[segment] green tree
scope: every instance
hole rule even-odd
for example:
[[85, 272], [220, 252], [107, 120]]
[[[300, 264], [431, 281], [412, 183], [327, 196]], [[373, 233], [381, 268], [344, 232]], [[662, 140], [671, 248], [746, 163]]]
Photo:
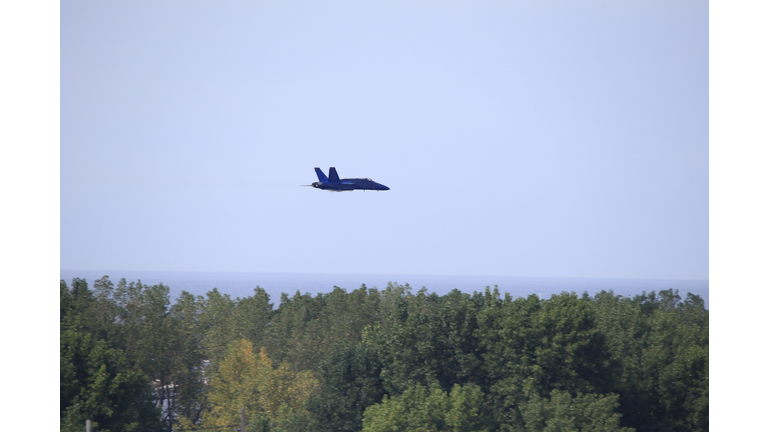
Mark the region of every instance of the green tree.
[[401, 286], [390, 284], [382, 293], [382, 322], [367, 332], [364, 338], [365, 342], [376, 346], [383, 362], [382, 373], [387, 393], [398, 394], [406, 388], [419, 384], [426, 386], [438, 386], [448, 391], [455, 384], [472, 384], [483, 385], [486, 381], [481, 369], [483, 351], [475, 334], [477, 327], [477, 312], [482, 306], [482, 296], [471, 297], [456, 290], [443, 297], [427, 293], [426, 289], [419, 290], [415, 295], [411, 294], [409, 285]]
[[324, 334], [326, 340], [325, 347], [325, 352], [329, 351], [334, 344], [340, 341], [355, 343], [361, 340], [365, 328], [380, 321], [379, 307], [380, 303], [380, 292], [376, 289], [369, 289], [363, 283], [361, 287], [348, 293], [343, 288], [335, 287], [331, 293], [322, 296], [323, 301], [322, 316], [321, 320], [325, 323], [326, 330]]
[[61, 430], [81, 430], [86, 419], [92, 419], [99, 430], [127, 431], [136, 430], [159, 431], [159, 413], [154, 407], [151, 389], [145, 375], [132, 365], [116, 340], [121, 332], [115, 315], [118, 310], [110, 301], [108, 278], [102, 278], [97, 283], [98, 290], [96, 295], [89, 289], [86, 280], [76, 278], [70, 291], [62, 280], [60, 284], [61, 311], [60, 324], [60, 414]]
[[665, 290], [658, 293], [643, 294], [630, 298], [614, 296], [612, 292], [601, 292], [595, 296], [595, 308], [598, 318], [598, 325], [606, 336], [613, 357], [621, 366], [621, 375], [614, 391], [621, 396], [620, 412], [624, 414], [623, 423], [642, 431], [660, 430], [671, 431], [703, 431], [708, 429], [708, 314], [700, 297], [689, 294], [684, 302], [674, 290]]
[[170, 409], [175, 419], [184, 418], [193, 425], [199, 423], [202, 413], [206, 406], [208, 387], [205, 383], [205, 369], [206, 359], [202, 345], [203, 335], [200, 323], [200, 312], [202, 297], [197, 297], [183, 290], [170, 310], [175, 325], [174, 340], [174, 360], [171, 371], [174, 387]]
[[234, 327], [231, 322], [236, 306], [234, 301], [226, 294], [223, 295], [215, 288], [206, 294], [205, 298], [200, 305], [200, 311], [199, 322], [203, 336], [202, 343], [202, 348], [205, 355], [211, 362], [214, 368], [224, 356], [230, 343], [236, 340], [234, 331]]
[[524, 298], [490, 299], [478, 318], [480, 324], [476, 334], [485, 350], [484, 367], [492, 384], [489, 390], [499, 424], [521, 424], [519, 406], [535, 395], [546, 398], [554, 390], [568, 391], [571, 395], [592, 393], [600, 394], [609, 392], [615, 382], [618, 365], [612, 360], [604, 335], [597, 329], [595, 314], [587, 297], [580, 299], [574, 294], [562, 293], [544, 302], [534, 295]]
[[463, 386], [456, 384], [449, 393], [437, 387], [427, 388], [419, 385], [405, 390], [401, 395], [390, 398], [385, 396], [382, 402], [366, 409], [363, 421], [363, 432], [398, 432], [402, 431], [417, 432], [430, 432], [443, 431], [464, 432], [489, 430], [488, 424], [481, 414], [481, 407], [483, 396], [478, 386], [471, 385]]
[[129, 367], [124, 355], [118, 350], [108, 347], [106, 342], [102, 340], [94, 341], [90, 334], [77, 332], [73, 330], [65, 330], [60, 335], [60, 406], [61, 431], [82, 431], [86, 420], [91, 418], [99, 431], [159, 431], [161, 427], [158, 421], [159, 413], [152, 402], [151, 391], [145, 376]]
[[[593, 299], [567, 292], [544, 301], [535, 296], [515, 299], [491, 289], [469, 295], [455, 290], [443, 297], [392, 282], [382, 291], [364, 286], [350, 292], [337, 287], [329, 294], [283, 296], [275, 311], [266, 292], [258, 286], [251, 297], [233, 299], [215, 289], [198, 298], [184, 291], [171, 307], [168, 286], [121, 281], [115, 286], [105, 275], [89, 290], [85, 280], [74, 278], [71, 289], [60, 281], [61, 373], [61, 430], [80, 430], [86, 416], [97, 421], [99, 430], [148, 430], [234, 425], [239, 422], [239, 406], [248, 406], [249, 431], [268, 431], [449, 430], [575, 430], [702, 431], [708, 429], [708, 314], [700, 298], [689, 294], [684, 301], [673, 289], [627, 298], [608, 292], [598, 293]], [[255, 354], [252, 346], [265, 347]]]
[[374, 346], [364, 343], [355, 344], [341, 340], [320, 364], [319, 370], [322, 391], [310, 398], [307, 407], [311, 414], [316, 431], [360, 431], [363, 425], [363, 413], [366, 408], [381, 401], [385, 394], [381, 377], [381, 362]]
[[619, 404], [617, 395], [610, 395], [578, 394], [574, 396], [565, 391], [553, 390], [548, 398], [542, 398], [536, 394], [522, 405], [520, 409], [524, 427], [507, 426], [506, 428], [513, 431], [550, 432], [570, 431], [593, 432], [635, 432], [632, 428], [621, 427], [619, 422], [621, 415], [616, 410]]
[[62, 329], [69, 329], [81, 332], [91, 332], [93, 324], [91, 317], [94, 313], [96, 306], [96, 300], [92, 292], [89, 288], [86, 280], [78, 278], [74, 278], [72, 282], [72, 287], [69, 289], [64, 281], [60, 281], [60, 325]]
[[173, 405], [175, 413], [190, 427], [200, 422], [203, 412], [208, 408], [206, 377], [216, 366], [223, 357], [225, 348], [234, 341], [245, 338], [255, 344], [261, 344], [264, 338], [264, 333], [272, 314], [272, 305], [269, 301], [269, 296], [261, 287], [255, 287], [253, 296], [232, 301], [229, 296], [223, 295], [215, 288], [204, 297], [200, 296], [196, 297], [187, 292], [182, 292], [170, 311], [176, 327], [174, 340], [175, 360], [172, 372], [175, 398]]
[[349, 293], [337, 287], [329, 294], [319, 294], [314, 297], [296, 292], [293, 297], [283, 294], [278, 308], [267, 331], [265, 346], [270, 356], [278, 363], [286, 361], [296, 370], [317, 370], [321, 360], [330, 352], [332, 346], [339, 341], [357, 342], [362, 338], [363, 328], [378, 321], [379, 291], [362, 287]]
[[131, 366], [142, 371], [148, 378], [153, 388], [153, 396], [156, 406], [162, 407], [162, 421], [166, 430], [170, 430], [175, 422], [176, 380], [173, 372], [180, 369], [177, 365], [185, 354], [178, 335], [178, 326], [170, 312], [169, 287], [162, 284], [148, 286], [139, 281], [128, 283], [123, 278], [114, 289], [108, 279], [104, 278], [99, 281], [100, 287], [97, 296], [102, 302], [104, 310], [117, 310], [117, 318], [121, 324], [122, 343], [115, 346], [122, 346]]
[[273, 305], [270, 301], [270, 295], [262, 288], [258, 286], [254, 290], [253, 296], [236, 299], [232, 318], [229, 325], [230, 329], [229, 334], [236, 339], [247, 339], [255, 346], [263, 346], [266, 338], [266, 329], [269, 326], [273, 316]]
[[323, 334], [324, 327], [321, 314], [323, 303], [322, 296], [315, 300], [310, 293], [302, 294], [298, 291], [291, 297], [284, 293], [282, 294], [279, 307], [272, 320], [268, 330], [265, 347], [270, 357], [277, 363], [287, 362], [297, 370], [307, 370], [318, 364], [324, 355], [323, 350], [324, 341]]

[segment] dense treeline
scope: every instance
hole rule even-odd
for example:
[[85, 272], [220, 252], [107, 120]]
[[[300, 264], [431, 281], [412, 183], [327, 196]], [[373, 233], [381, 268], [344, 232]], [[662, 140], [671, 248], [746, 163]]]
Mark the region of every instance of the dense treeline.
[[382, 291], [364, 286], [351, 292], [338, 288], [327, 294], [283, 296], [275, 310], [266, 291], [257, 287], [251, 297], [233, 299], [215, 289], [200, 297], [185, 292], [171, 305], [168, 286], [121, 281], [115, 286], [106, 276], [89, 287], [82, 279], [60, 284], [61, 330], [61, 431], [82, 431], [85, 419], [93, 419], [95, 431], [224, 431], [239, 428], [240, 407], [247, 409], [248, 431], [598, 431], [708, 431], [708, 313], [700, 297], [690, 294], [683, 300], [673, 289], [629, 298], [602, 291], [594, 297], [565, 293], [547, 299], [502, 297], [496, 289], [466, 294], [456, 290], [443, 296], [391, 283]]

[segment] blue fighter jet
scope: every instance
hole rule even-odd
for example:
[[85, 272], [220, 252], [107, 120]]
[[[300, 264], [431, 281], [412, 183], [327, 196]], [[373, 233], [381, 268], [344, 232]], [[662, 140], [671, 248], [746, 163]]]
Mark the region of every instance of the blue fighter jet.
[[369, 178], [350, 178], [340, 179], [334, 166], [329, 168], [329, 178], [324, 174], [320, 168], [314, 167], [319, 181], [311, 184], [310, 186], [320, 189], [339, 192], [344, 191], [351, 191], [356, 189], [367, 190], [386, 191], [390, 188], [373, 181]]

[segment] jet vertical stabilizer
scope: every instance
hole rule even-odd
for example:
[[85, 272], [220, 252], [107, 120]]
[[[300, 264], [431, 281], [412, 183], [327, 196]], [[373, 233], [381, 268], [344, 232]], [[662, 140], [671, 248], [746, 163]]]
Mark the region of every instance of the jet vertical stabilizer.
[[319, 167], [315, 167], [314, 169], [315, 169], [318, 179], [321, 183], [327, 183], [328, 181], [328, 177], [326, 177], [326, 176]]
[[329, 170], [329, 181], [332, 182], [340, 182], [340, 179], [335, 167], [330, 167]]

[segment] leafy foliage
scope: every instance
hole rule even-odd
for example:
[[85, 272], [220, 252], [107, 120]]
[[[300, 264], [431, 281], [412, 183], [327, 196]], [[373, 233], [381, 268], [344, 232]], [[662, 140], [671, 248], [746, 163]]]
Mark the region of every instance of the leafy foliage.
[[699, 297], [689, 294], [684, 301], [673, 289], [626, 298], [603, 291], [592, 298], [565, 292], [547, 299], [502, 297], [496, 288], [468, 294], [455, 290], [443, 296], [392, 283], [382, 290], [363, 287], [349, 292], [337, 287], [329, 294], [283, 294], [276, 310], [265, 291], [257, 286], [250, 297], [233, 299], [214, 288], [203, 297], [183, 292], [171, 305], [168, 286], [121, 280], [115, 285], [106, 276], [94, 282], [92, 291], [82, 279], [60, 283], [61, 431], [82, 430], [85, 418], [94, 419], [94, 431], [189, 431], [206, 427], [237, 428], [240, 407], [246, 407], [249, 431], [291, 431], [478, 430], [540, 431], [571, 430], [598, 431], [708, 431], [708, 313]]
[[363, 421], [363, 412], [365, 408], [381, 401], [385, 393], [381, 376], [381, 361], [375, 348], [369, 344], [362, 343], [354, 344], [346, 342], [340, 342], [321, 363], [319, 369], [323, 390], [311, 398], [308, 403], [308, 408], [313, 418], [315, 431], [358, 431], [362, 429]]
[[[564, 431], [600, 432], [634, 432], [633, 428], [624, 428], [619, 426], [620, 414], [615, 411], [619, 404], [617, 395], [610, 395], [578, 394], [574, 396], [565, 391], [553, 390], [549, 398], [542, 398], [536, 395], [522, 405], [520, 410], [524, 427], [518, 430], [547, 432]], [[516, 430], [512, 426], [510, 430]]]
[[289, 370], [289, 365], [284, 363], [275, 369], [264, 349], [256, 356], [251, 343], [245, 339], [234, 342], [211, 380], [210, 407], [202, 423], [204, 428], [221, 428], [238, 423], [240, 407], [245, 407], [248, 414], [263, 414], [258, 418], [267, 419], [270, 430], [290, 430], [286, 426], [296, 423], [297, 418], [306, 421], [308, 417], [303, 405], [317, 386], [317, 381], [311, 372], [293, 372]]
[[641, 430], [708, 431], [708, 311], [704, 309], [703, 302], [698, 296], [689, 294], [683, 303], [676, 291], [666, 290], [659, 293], [643, 294], [630, 299], [603, 292], [597, 295], [593, 305], [598, 315], [598, 327], [606, 335], [610, 350], [621, 367], [621, 376], [614, 391], [619, 394], [622, 402], [618, 410], [625, 414], [626, 422]]
[[[152, 402], [150, 385], [145, 375], [130, 365], [122, 351], [109, 346], [105, 340], [96, 338], [87, 328], [97, 334], [102, 332], [113, 333], [108, 329], [89, 327], [85, 318], [95, 313], [96, 299], [88, 291], [84, 281], [76, 280], [74, 289], [65, 293], [63, 288], [61, 293], [66, 310], [62, 316], [60, 339], [60, 420], [62, 431], [81, 431], [86, 419], [91, 419], [98, 429], [104, 431], [160, 431], [159, 414]], [[75, 314], [78, 309], [83, 311], [82, 315]]]
[[467, 432], [487, 430], [487, 423], [480, 414], [483, 396], [478, 386], [468, 385], [463, 387], [456, 383], [449, 393], [437, 387], [427, 388], [419, 385], [406, 389], [401, 395], [390, 398], [385, 396], [383, 401], [366, 409], [364, 416], [364, 432], [403, 432], [407, 431], [422, 432], [440, 431]]

